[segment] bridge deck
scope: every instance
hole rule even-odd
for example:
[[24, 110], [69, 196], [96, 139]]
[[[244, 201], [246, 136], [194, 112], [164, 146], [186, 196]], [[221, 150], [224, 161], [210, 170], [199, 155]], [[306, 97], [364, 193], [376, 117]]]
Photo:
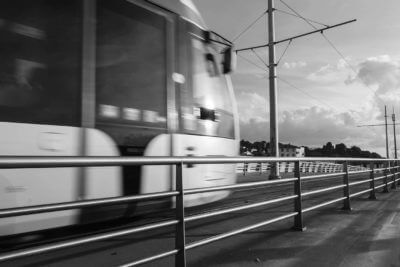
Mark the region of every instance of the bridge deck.
[[189, 259], [189, 266], [208, 266], [212, 265], [225, 266], [340, 266], [400, 266], [400, 193], [396, 190], [386, 194], [382, 193], [377, 194], [378, 200], [372, 201], [360, 198], [352, 202], [353, 211], [346, 212], [339, 209], [333, 210], [332, 206], [305, 215], [305, 223], [307, 230], [303, 232], [287, 231], [291, 224], [290, 220], [231, 238], [198, 250], [189, 252], [194, 254]]
[[[201, 247], [187, 251], [187, 266], [317, 266], [400, 266], [400, 189], [391, 189], [389, 193], [376, 193], [378, 200], [368, 200], [368, 193], [352, 199], [352, 212], [341, 211], [341, 203], [310, 212], [304, 214], [304, 223], [307, 228], [304, 232], [289, 230], [293, 224], [293, 219], [289, 219]], [[154, 255], [155, 251], [166, 251], [174, 247], [174, 232], [172, 228], [164, 231], [155, 231], [152, 238], [139, 235], [128, 236], [77, 247], [48, 254], [34, 256], [0, 264], [2, 266], [117, 266], [139, 257]], [[206, 238], [293, 211], [293, 205], [290, 201], [270, 208], [262, 207], [250, 212], [237, 212], [219, 217], [187, 224], [186, 239], [187, 243]], [[257, 194], [245, 191], [236, 196], [246, 202], [261, 195], [277, 195], [283, 192], [293, 192], [292, 188], [287, 187], [280, 188], [273, 187], [258, 190]], [[169, 257], [144, 266], [174, 266], [174, 258]], [[260, 180], [266, 177], [256, 175], [243, 177], [239, 180]], [[319, 196], [310, 201], [315, 205], [324, 200]]]

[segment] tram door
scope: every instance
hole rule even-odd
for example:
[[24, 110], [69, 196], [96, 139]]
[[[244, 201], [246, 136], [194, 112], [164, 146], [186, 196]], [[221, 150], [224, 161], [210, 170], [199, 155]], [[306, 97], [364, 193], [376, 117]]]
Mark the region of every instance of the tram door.
[[[96, 46], [96, 128], [110, 136], [122, 156], [171, 156], [169, 129], [172, 123], [170, 115], [174, 109], [172, 74], [173, 70], [173, 27], [174, 17], [160, 8], [150, 4], [137, 1], [97, 1]], [[125, 166], [121, 168], [122, 182], [122, 195], [166, 191], [170, 189], [170, 166]], [[89, 179], [95, 181], [95, 177]]]

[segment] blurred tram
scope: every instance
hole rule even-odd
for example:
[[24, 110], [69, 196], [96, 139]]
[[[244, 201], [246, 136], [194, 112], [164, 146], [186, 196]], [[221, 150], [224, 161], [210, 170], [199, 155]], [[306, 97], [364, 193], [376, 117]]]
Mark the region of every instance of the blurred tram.
[[[129, 0], [56, 0], [1, 0], [0, 8], [0, 155], [8, 156], [238, 156], [238, 120], [235, 100], [229, 76], [232, 63], [231, 44], [218, 34], [208, 31], [198, 11], [190, 0], [153, 0], [149, 1]], [[108, 167], [25, 169], [0, 170], [0, 209], [167, 191], [174, 188], [174, 172], [171, 166], [118, 166]], [[0, 219], [0, 235], [7, 235], [133, 215], [135, 209], [134, 205], [119, 205], [92, 209], [72, 210]], [[189, 165], [184, 167], [184, 188], [196, 188], [236, 183], [235, 165]], [[186, 196], [186, 206], [200, 205], [225, 198], [229, 191]]]

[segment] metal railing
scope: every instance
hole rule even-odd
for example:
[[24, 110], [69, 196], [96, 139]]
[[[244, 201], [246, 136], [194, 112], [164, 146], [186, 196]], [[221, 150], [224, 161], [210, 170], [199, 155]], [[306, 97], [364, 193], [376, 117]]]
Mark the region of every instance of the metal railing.
[[[300, 170], [304, 173], [328, 173], [343, 172], [343, 165], [341, 164], [329, 162], [313, 162], [301, 161]], [[255, 173], [262, 174], [267, 172], [271, 170], [272, 164], [259, 162], [255, 163], [245, 163], [237, 164], [236, 173], [245, 175]], [[282, 162], [279, 166], [279, 173], [289, 173], [294, 171], [295, 166], [294, 162]], [[362, 166], [353, 166], [349, 165], [349, 171], [363, 171], [367, 169]]]
[[[175, 266], [186, 266], [186, 254], [188, 250], [289, 218], [294, 218], [294, 228], [298, 230], [304, 230], [303, 214], [310, 211], [335, 203], [342, 201], [345, 210], [351, 210], [351, 198], [364, 194], [369, 193], [369, 198], [376, 199], [375, 191], [381, 187], [386, 193], [390, 184], [394, 189], [399, 179], [399, 161], [386, 159], [325, 158], [298, 158], [238, 157], [0, 157], [0, 169], [19, 168], [38, 168], [103, 166], [137, 165], [174, 165], [176, 172], [176, 189], [168, 192], [164, 192], [123, 197], [107, 198], [34, 206], [5, 209], [0, 210], [0, 218], [74, 209], [134, 202], [162, 198], [176, 197], [175, 218], [134, 228], [92, 235], [93, 236], [79, 238], [6, 253], [0, 255], [0, 263], [5, 261], [44, 253], [108, 239], [175, 225], [175, 249], [122, 265], [126, 266], [134, 266], [146, 263], [169, 256], [175, 255]], [[294, 164], [293, 169], [294, 177], [277, 180], [270, 180], [204, 188], [183, 189], [183, 169], [186, 164], [234, 164], [267, 163], [272, 162], [290, 162]], [[186, 244], [185, 223], [234, 212], [268, 205], [289, 200], [294, 200], [294, 211], [286, 214], [201, 240]], [[185, 217], [184, 201], [186, 195], [224, 190], [253, 189], [263, 186], [281, 184], [284, 183], [294, 183], [294, 194], [286, 196], [259, 202]], [[302, 163], [311, 161], [320, 162], [341, 162], [340, 172], [303, 176]], [[306, 192], [302, 191], [302, 183], [309, 180], [343, 176], [343, 184]], [[343, 196], [306, 208], [302, 207], [303, 197], [319, 194], [343, 188]], [[350, 194], [350, 187], [369, 182], [369, 189]], [[369, 164], [369, 168], [359, 169], [351, 172], [349, 162]], [[352, 182], [348, 179], [352, 174], [369, 174], [368, 179]], [[375, 185], [378, 180], [383, 180], [382, 185]], [[377, 164], [384, 165], [384, 168], [376, 168]]]

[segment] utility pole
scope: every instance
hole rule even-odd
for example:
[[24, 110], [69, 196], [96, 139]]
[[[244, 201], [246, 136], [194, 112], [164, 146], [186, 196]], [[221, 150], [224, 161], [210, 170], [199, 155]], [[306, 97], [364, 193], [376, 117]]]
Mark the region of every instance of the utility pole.
[[396, 134], [396, 128], [395, 124], [396, 126], [395, 119], [395, 111], [393, 106], [392, 122], [393, 120], [393, 129], [394, 141], [394, 145], [395, 159], [397, 159], [397, 149]]
[[393, 125], [394, 139], [394, 143], [395, 157], [397, 160], [397, 148], [396, 135], [395, 124], [396, 126], [394, 110], [393, 108], [392, 120], [393, 122], [392, 124], [388, 124], [387, 119], [388, 118], [387, 113], [387, 108], [385, 104], [385, 112], [384, 116], [385, 120], [385, 124], [381, 124], [363, 125], [359, 125], [356, 127], [364, 127], [381, 126], [385, 126], [386, 148], [386, 157], [388, 160], [390, 156], [389, 154], [388, 135], [388, 125]]
[[[275, 43], [274, 20], [274, 0], [268, 0], [268, 39], [269, 61], [268, 68], [269, 66], [269, 92], [270, 114], [270, 142], [271, 156], [275, 157], [279, 157], [279, 136], [277, 123], [278, 121], [278, 117], [277, 110], [278, 112], [277, 91], [277, 84], [275, 56], [275, 48], [274, 41]], [[279, 179], [279, 163], [274, 163], [276, 164], [272, 164], [271, 171], [269, 179]]]
[[[275, 46], [280, 43], [289, 42], [295, 39], [316, 33], [323, 33], [324, 31], [356, 21], [355, 19], [347, 21], [337, 24], [325, 27], [301, 34], [280, 40], [276, 41], [275, 38], [274, 11], [275, 11], [274, 4], [274, 0], [268, 0], [268, 43], [256, 46], [238, 49], [234, 52], [239, 52], [251, 50], [268, 47], [269, 57], [268, 72], [269, 70], [269, 83], [270, 113], [270, 142], [271, 156], [275, 157], [279, 157], [279, 150], [278, 119], [277, 87], [277, 74], [276, 70], [277, 64], [275, 61]], [[279, 164], [272, 164], [270, 179], [275, 179], [280, 178], [279, 171]]]
[[385, 104], [385, 126], [386, 142], [386, 158], [389, 159], [389, 155], [388, 140], [388, 131], [387, 116], [387, 108]]

